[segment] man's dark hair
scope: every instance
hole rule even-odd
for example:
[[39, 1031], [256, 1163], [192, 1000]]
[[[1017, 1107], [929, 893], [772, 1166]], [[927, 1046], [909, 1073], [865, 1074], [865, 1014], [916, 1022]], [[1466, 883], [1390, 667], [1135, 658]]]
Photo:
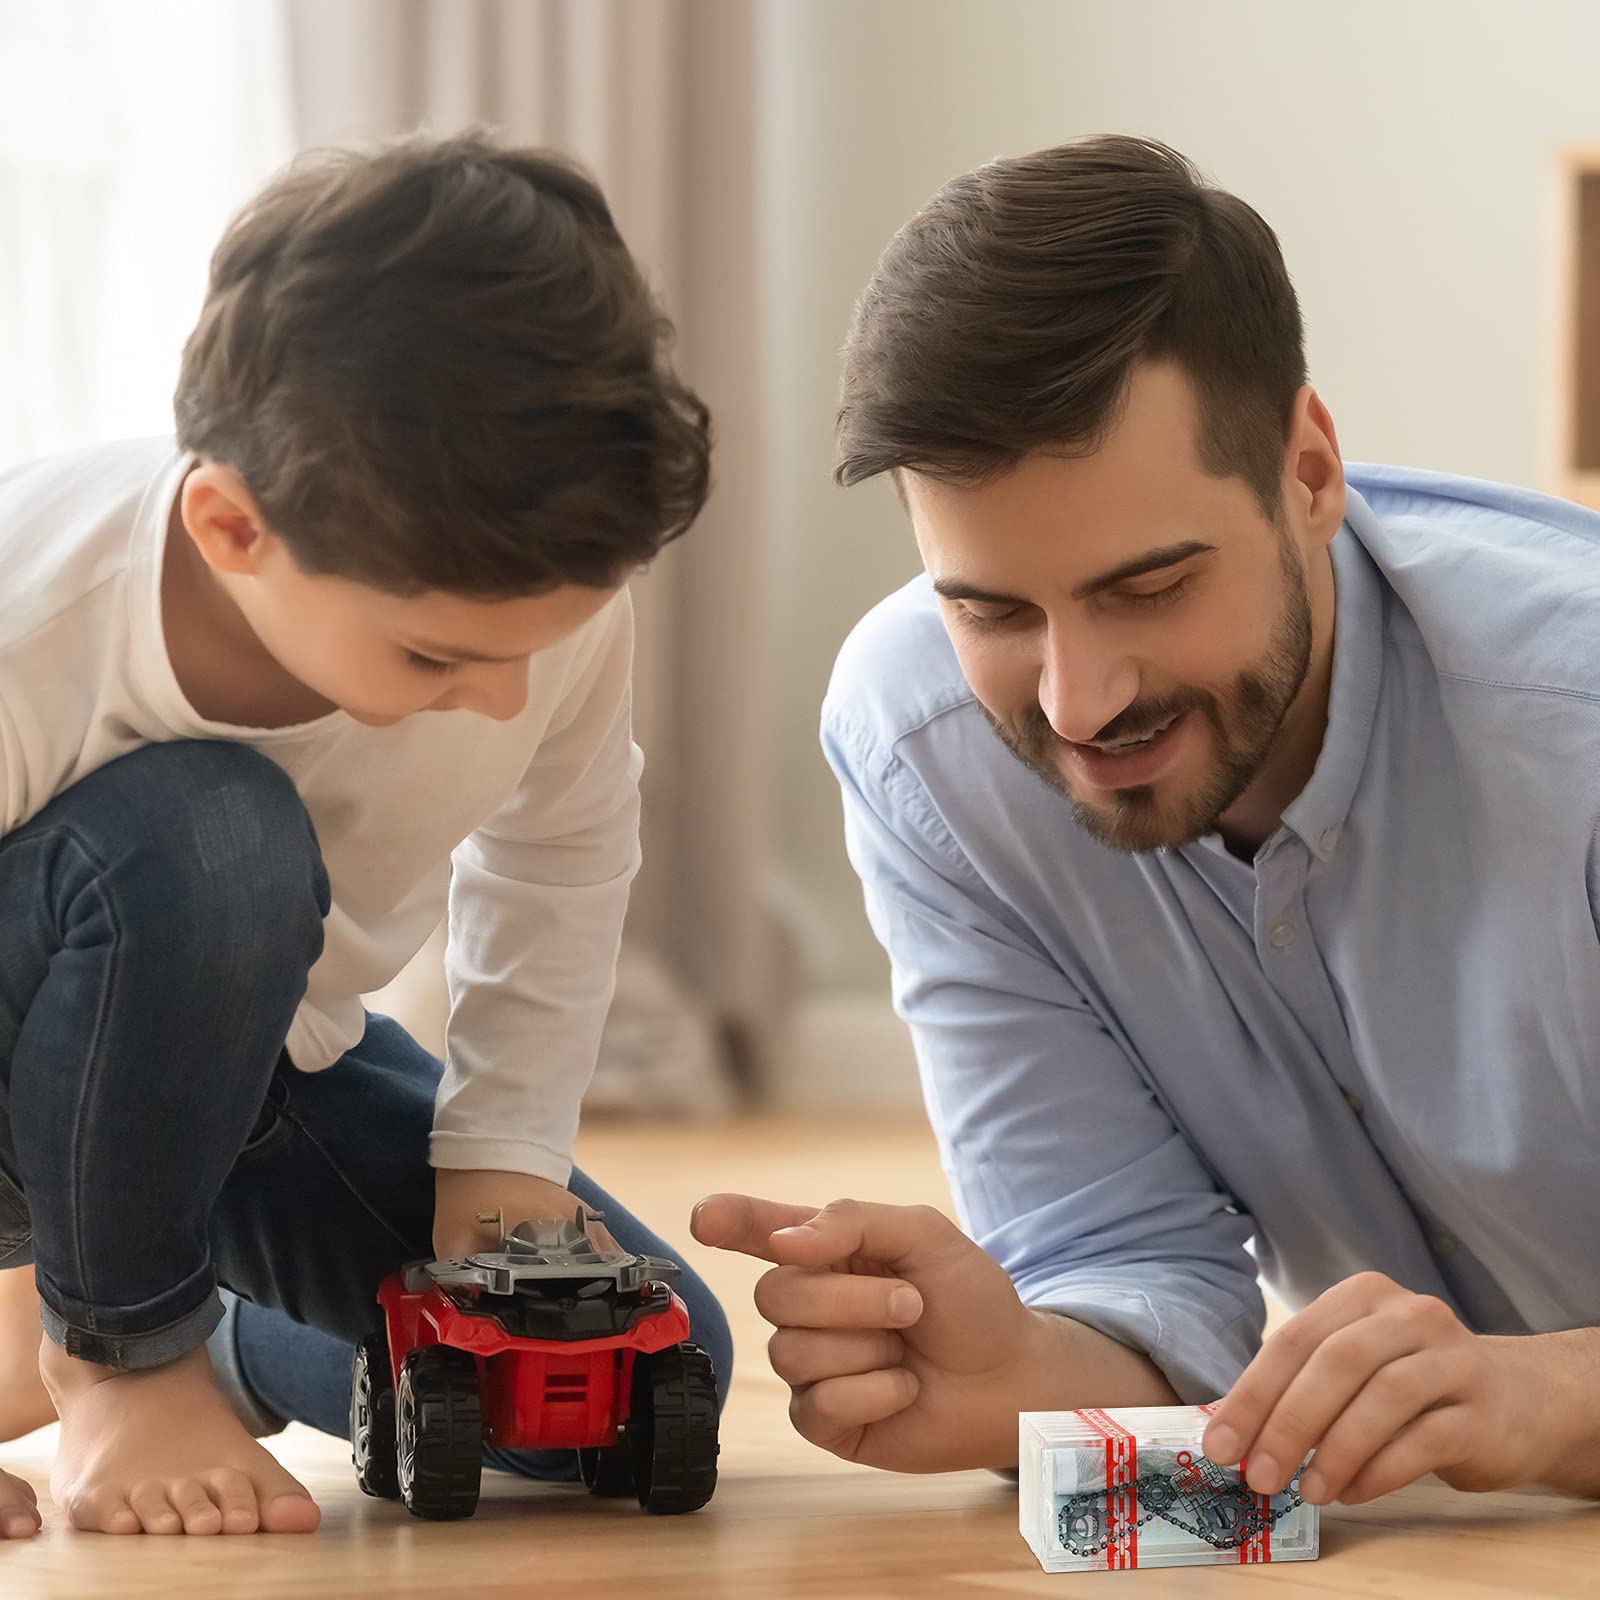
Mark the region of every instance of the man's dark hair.
[[609, 588], [691, 524], [708, 494], [709, 422], [703, 402], [673, 374], [666, 354], [671, 333], [593, 182], [561, 155], [500, 148], [480, 135], [443, 138], [410, 137], [367, 151], [311, 151], [271, 182], [231, 224], [214, 253], [206, 302], [184, 352], [175, 408], [180, 445], [238, 470], [271, 527], [306, 572], [340, 575], [399, 595], [438, 590], [489, 599], [539, 593], [567, 583]]
[[1092, 452], [1115, 425], [1136, 363], [1171, 360], [1186, 374], [1197, 400], [1200, 458], [1207, 472], [1244, 479], [1269, 517], [1279, 509], [1283, 456], [1295, 395], [1305, 381], [1302, 327], [1296, 298], [1272, 230], [1248, 204], [1206, 183], [1186, 159], [1161, 143], [1106, 135], [987, 165], [950, 182], [892, 239], [856, 309], [847, 347], [838, 429], [837, 481], [847, 486], [899, 467], [965, 485], [987, 481], [1035, 451]]

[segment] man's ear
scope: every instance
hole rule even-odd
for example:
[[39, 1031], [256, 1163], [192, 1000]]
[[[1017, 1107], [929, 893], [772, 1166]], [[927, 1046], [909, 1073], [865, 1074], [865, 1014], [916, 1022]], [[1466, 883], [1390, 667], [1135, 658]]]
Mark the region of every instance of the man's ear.
[[179, 512], [186, 532], [213, 572], [249, 576], [258, 570], [271, 538], [258, 506], [237, 471], [221, 463], [202, 461], [190, 470], [180, 491]]
[[1296, 396], [1289, 438], [1287, 474], [1292, 491], [1299, 525], [1309, 545], [1326, 547], [1344, 521], [1346, 496], [1342, 461], [1332, 416], [1310, 385], [1303, 386]]

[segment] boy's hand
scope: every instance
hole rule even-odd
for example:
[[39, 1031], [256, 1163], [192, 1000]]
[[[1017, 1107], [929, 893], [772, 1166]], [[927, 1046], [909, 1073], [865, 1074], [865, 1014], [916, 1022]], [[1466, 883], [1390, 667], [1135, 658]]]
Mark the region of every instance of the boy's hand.
[[[502, 1211], [507, 1229], [527, 1219], [573, 1218], [581, 1201], [562, 1185], [526, 1174], [488, 1169], [439, 1169], [435, 1173], [436, 1192], [433, 1243], [435, 1259], [455, 1259], [498, 1246], [502, 1239], [493, 1224], [478, 1221], [480, 1214]], [[620, 1248], [603, 1223], [590, 1222], [588, 1236], [598, 1248], [612, 1250]]]
[[820, 1210], [730, 1194], [706, 1197], [695, 1209], [690, 1226], [697, 1241], [778, 1263], [756, 1286], [756, 1307], [777, 1329], [768, 1346], [772, 1366], [792, 1388], [791, 1417], [801, 1435], [845, 1459], [894, 1470], [926, 1472], [1016, 1462], [1017, 1413], [1039, 1370], [1050, 1363], [1055, 1321], [1025, 1309], [1004, 1270], [937, 1210], [840, 1200]]

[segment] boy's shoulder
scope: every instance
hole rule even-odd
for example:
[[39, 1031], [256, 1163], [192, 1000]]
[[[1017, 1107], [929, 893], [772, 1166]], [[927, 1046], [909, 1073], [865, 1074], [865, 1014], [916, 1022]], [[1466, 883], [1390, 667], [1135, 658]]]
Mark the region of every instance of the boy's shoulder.
[[138, 557], [135, 536], [143, 516], [162, 514], [157, 503], [169, 478], [174, 486], [179, 454], [171, 436], [93, 446], [21, 464], [0, 472], [0, 583], [7, 600], [0, 612], [0, 650], [19, 646], [69, 608], [124, 577]]

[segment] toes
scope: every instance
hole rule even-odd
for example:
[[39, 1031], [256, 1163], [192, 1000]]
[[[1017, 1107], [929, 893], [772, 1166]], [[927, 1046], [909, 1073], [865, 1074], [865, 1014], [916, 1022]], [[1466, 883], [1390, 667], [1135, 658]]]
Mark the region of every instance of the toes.
[[171, 1535], [183, 1532], [183, 1519], [174, 1506], [165, 1485], [156, 1481], [146, 1481], [136, 1485], [128, 1496], [128, 1500], [144, 1531], [151, 1534]]
[[37, 1507], [37, 1495], [32, 1485], [21, 1479], [0, 1471], [0, 1538], [11, 1539], [27, 1538], [38, 1532], [42, 1524]]
[[297, 1486], [293, 1491], [269, 1494], [264, 1489], [261, 1496], [260, 1528], [263, 1532], [284, 1533], [314, 1533], [320, 1523], [320, 1511], [307, 1492]]
[[183, 1532], [189, 1535], [214, 1535], [223, 1530], [223, 1514], [204, 1483], [195, 1479], [182, 1479], [168, 1486], [168, 1496], [181, 1519]]
[[64, 1507], [71, 1525], [76, 1529], [114, 1534], [132, 1534], [142, 1531], [142, 1522], [126, 1497], [113, 1491], [89, 1493], [69, 1500]]
[[248, 1476], [240, 1471], [225, 1469], [210, 1476], [207, 1481], [211, 1499], [220, 1510], [222, 1532], [232, 1534], [249, 1534], [258, 1531], [260, 1518], [256, 1491]]

